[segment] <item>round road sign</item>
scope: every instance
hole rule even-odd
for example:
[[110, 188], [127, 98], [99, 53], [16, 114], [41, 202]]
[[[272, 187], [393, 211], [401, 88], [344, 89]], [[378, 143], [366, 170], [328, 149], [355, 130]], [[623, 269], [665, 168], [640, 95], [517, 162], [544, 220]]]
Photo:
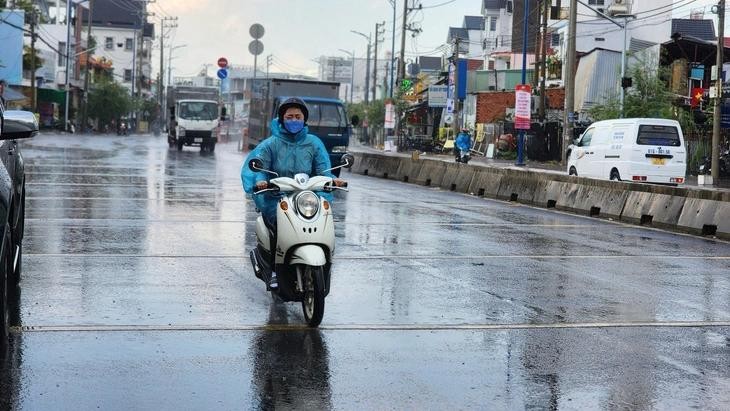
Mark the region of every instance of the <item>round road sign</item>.
[[263, 37], [265, 33], [264, 27], [260, 24], [256, 23], [252, 25], [251, 24], [249, 31], [250, 35], [255, 39], [259, 39]]
[[249, 43], [249, 44], [248, 48], [250, 53], [254, 55], [259, 55], [263, 53], [264, 47], [263, 43], [258, 40], [254, 40]]
[[453, 123], [454, 119], [454, 118], [453, 114], [446, 114], [446, 115], [444, 118], [444, 123], [448, 125], [450, 125]]
[[222, 68], [217, 71], [217, 76], [222, 80], [227, 78], [228, 74], [227, 70], [224, 68]]
[[224, 57], [220, 57], [217, 62], [217, 65], [221, 68], [226, 68], [228, 65], [228, 60]]

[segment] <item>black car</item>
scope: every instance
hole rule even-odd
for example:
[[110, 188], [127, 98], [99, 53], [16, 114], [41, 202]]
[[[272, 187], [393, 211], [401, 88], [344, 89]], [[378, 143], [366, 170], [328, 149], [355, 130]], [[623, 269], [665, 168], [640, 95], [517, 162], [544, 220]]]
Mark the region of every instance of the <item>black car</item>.
[[25, 111], [16, 111], [10, 110], [4, 112], [3, 128], [0, 132], [0, 158], [3, 167], [0, 167], [0, 221], [2, 221], [2, 240], [0, 244], [0, 344], [7, 340], [10, 321], [10, 305], [17, 303], [18, 289], [22, 267], [22, 244], [24, 228], [25, 204], [25, 186], [24, 163], [17, 140], [35, 136], [38, 132], [38, 123], [33, 113]]

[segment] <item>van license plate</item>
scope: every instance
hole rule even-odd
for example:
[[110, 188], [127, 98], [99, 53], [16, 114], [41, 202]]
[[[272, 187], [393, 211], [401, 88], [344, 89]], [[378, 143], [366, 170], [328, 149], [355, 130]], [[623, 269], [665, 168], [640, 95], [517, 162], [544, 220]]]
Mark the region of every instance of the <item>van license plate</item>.
[[651, 158], [651, 163], [654, 165], [665, 165], [666, 161], [666, 158]]
[[194, 141], [196, 143], [202, 143], [203, 139], [201, 138], [195, 138]]

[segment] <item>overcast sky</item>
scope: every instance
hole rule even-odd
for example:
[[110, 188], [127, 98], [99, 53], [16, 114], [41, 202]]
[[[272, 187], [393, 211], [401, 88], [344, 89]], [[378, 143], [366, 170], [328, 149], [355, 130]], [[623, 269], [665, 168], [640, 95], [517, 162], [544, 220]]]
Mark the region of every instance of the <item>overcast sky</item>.
[[[354, 30], [367, 34], [374, 32], [376, 23], [386, 21], [385, 45], [380, 45], [380, 50], [390, 50], [393, 8], [388, 0], [158, 0], [147, 7], [158, 16], [176, 16], [178, 27], [170, 32], [165, 45], [186, 46], [174, 50], [172, 63], [174, 75], [193, 75], [201, 70], [204, 64], [210, 64], [208, 75], [214, 75], [217, 58], [225, 55], [231, 64], [253, 65], [253, 56], [247, 51], [250, 40], [249, 27], [254, 23], [261, 23], [267, 31], [261, 40], [264, 44], [264, 52], [258, 57], [259, 68], [265, 70], [266, 55], [274, 54], [272, 71], [317, 75], [317, 64], [311, 60], [323, 55], [347, 56], [338, 49], [354, 50], [357, 57], [365, 57], [367, 40], [349, 31]], [[406, 40], [406, 60], [417, 52], [422, 54], [441, 55], [437, 49], [446, 41], [449, 26], [461, 26], [464, 15], [481, 15], [481, 0], [421, 0], [423, 11], [411, 13], [411, 21], [419, 23], [423, 31], [414, 39], [408, 34]], [[690, 8], [705, 8], [708, 12], [713, 0], [677, 0], [674, 4], [686, 6], [675, 9], [675, 17], [682, 17], [688, 14]], [[396, 50], [400, 50], [400, 32], [403, 0], [398, 0], [396, 14]], [[158, 70], [159, 60], [153, 58], [154, 71]], [[380, 59], [385, 54], [379, 51]]]

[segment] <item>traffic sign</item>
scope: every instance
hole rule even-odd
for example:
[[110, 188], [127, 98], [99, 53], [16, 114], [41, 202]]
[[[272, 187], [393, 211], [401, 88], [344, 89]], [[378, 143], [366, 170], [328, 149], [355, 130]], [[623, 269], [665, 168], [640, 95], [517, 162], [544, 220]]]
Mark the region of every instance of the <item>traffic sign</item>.
[[262, 53], [263, 53], [264, 47], [262, 42], [256, 39], [250, 42], [248, 48], [250, 53], [256, 56]]
[[251, 37], [255, 39], [259, 39], [263, 37], [265, 33], [264, 27], [260, 24], [256, 23], [252, 25], [251, 24], [249, 31]]
[[228, 77], [228, 73], [227, 69], [223, 68], [220, 68], [217, 72], [217, 74], [218, 78], [222, 80], [227, 78]]
[[217, 65], [221, 68], [226, 68], [228, 65], [228, 60], [224, 57], [220, 57], [217, 62]]
[[444, 116], [444, 122], [446, 125], [450, 125], [453, 123], [454, 119], [454, 115], [450, 113]]

